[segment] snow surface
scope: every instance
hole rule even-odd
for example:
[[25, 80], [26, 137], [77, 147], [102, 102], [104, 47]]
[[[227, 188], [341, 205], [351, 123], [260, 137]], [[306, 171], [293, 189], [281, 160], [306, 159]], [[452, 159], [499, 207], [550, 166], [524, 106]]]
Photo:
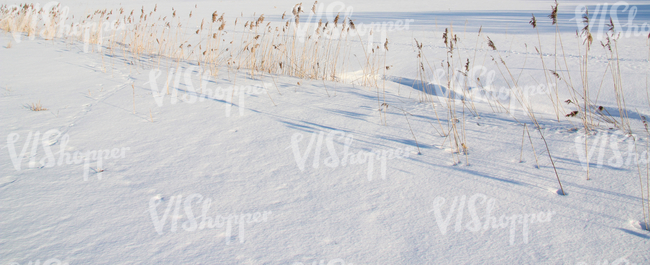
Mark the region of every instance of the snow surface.
[[[357, 23], [414, 19], [410, 30], [390, 32], [386, 64], [392, 66], [378, 88], [359, 86], [360, 69], [352, 69], [335, 82], [266, 74], [252, 78], [248, 71], [222, 71], [205, 86], [212, 95], [204, 97], [186, 90], [157, 99], [152, 87], [162, 90], [170, 68], [176, 68], [176, 61], [164, 60], [159, 66], [150, 61], [140, 64], [94, 51], [85, 53], [81, 43], [25, 37], [18, 44], [10, 33], [0, 33], [0, 264], [483, 264], [650, 264], [650, 232], [644, 230], [639, 175], [645, 176], [647, 162], [640, 164], [641, 174], [635, 163], [597, 166], [599, 147], [591, 161], [589, 181], [580, 159], [576, 141], [585, 135], [581, 119], [563, 117], [573, 109], [565, 103], [559, 121], [547, 95], [533, 95], [529, 98], [567, 195], [558, 195], [559, 186], [542, 138], [521, 106], [513, 105], [510, 114], [478, 99], [474, 104], [476, 114], [455, 100], [469, 155], [454, 153], [450, 147], [451, 137], [440, 136], [440, 127], [448, 128], [447, 99], [433, 92], [435, 106], [422, 100], [414, 38], [422, 45], [428, 60], [437, 67], [447, 56], [441, 33], [452, 24], [459, 39], [459, 56], [499, 72], [492, 58], [502, 56], [523, 86], [544, 84], [545, 74], [536, 48], [541, 42], [546, 68], [553, 66], [554, 27], [547, 25], [551, 1], [469, 1], [350, 1]], [[231, 18], [264, 14], [271, 22], [281, 22], [282, 13], [291, 10], [296, 1], [68, 1], [59, 1], [78, 17], [101, 8], [148, 9], [195, 11], [195, 17], [208, 19], [215, 9]], [[640, 155], [649, 142], [640, 117], [650, 115], [647, 80], [650, 71], [648, 39], [644, 36], [622, 38], [618, 45], [625, 98]], [[595, 40], [590, 57], [589, 73], [592, 95], [598, 93], [598, 104], [613, 112], [618, 111], [604, 49]], [[576, 5], [603, 3], [574, 1], [562, 3], [561, 28], [568, 65], [577, 86], [580, 76], [580, 41], [575, 36], [575, 21], [570, 21]], [[606, 122], [598, 121], [598, 131], [589, 137], [597, 143], [602, 135], [619, 146], [622, 160], [630, 157], [631, 139]], [[331, 158], [334, 152], [341, 161], [347, 150], [356, 157], [380, 159], [343, 164]], [[528, 23], [531, 12], [538, 16], [540, 38]], [[505, 87], [510, 80], [497, 73], [493, 88]], [[201, 76], [195, 72], [181, 86], [201, 84]], [[604, 161], [617, 157], [617, 149], [604, 148]], [[47, 111], [31, 111], [26, 105], [40, 101]], [[634, 24], [650, 23], [647, 13], [640, 12]], [[100, 166], [91, 152], [107, 150]], [[642, 11], [649, 8], [643, 1], [627, 1]], [[201, 225], [202, 215], [218, 223], [211, 227]], [[191, 62], [179, 62], [180, 69], [199, 68]], [[249, 89], [242, 95], [228, 90], [232, 86]], [[461, 93], [437, 81], [435, 88]], [[493, 40], [499, 51], [489, 49], [485, 36]], [[560, 90], [560, 102], [570, 98], [568, 91]], [[525, 123], [530, 135], [521, 146]], [[380, 102], [388, 105], [385, 116], [380, 115]], [[359, 48], [352, 53], [363, 56]]]

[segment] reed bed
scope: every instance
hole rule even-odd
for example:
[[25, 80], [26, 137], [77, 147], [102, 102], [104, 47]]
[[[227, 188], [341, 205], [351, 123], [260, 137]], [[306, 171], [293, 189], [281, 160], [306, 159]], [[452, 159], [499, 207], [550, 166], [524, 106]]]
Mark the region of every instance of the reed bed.
[[[245, 70], [253, 78], [266, 74], [283, 75], [306, 79], [343, 82], [342, 75], [351, 68], [362, 68], [364, 73], [360, 80], [353, 80], [365, 86], [378, 86], [382, 70], [381, 58], [385, 58], [385, 53], [380, 53], [380, 45], [366, 52], [365, 59], [357, 65], [350, 65], [350, 53], [356, 43], [365, 49], [365, 44], [360, 36], [358, 42], [350, 36], [358, 35], [354, 23], [347, 17], [336, 16], [333, 21], [311, 21], [315, 11], [304, 11], [302, 4], [295, 5], [290, 15], [282, 15], [282, 23], [267, 22], [263, 14], [248, 19], [243, 16], [228, 20], [223, 13], [214, 12], [209, 18], [195, 18], [192, 13], [181, 15], [173, 8], [170, 14], [163, 14], [156, 5], [152, 10], [139, 9], [127, 11], [122, 8], [115, 10], [97, 10], [76, 22], [69, 22], [60, 4], [46, 9], [24, 4], [19, 7], [0, 6], [0, 28], [18, 38], [24, 35], [33, 39], [38, 35], [47, 40], [61, 39], [71, 44], [83, 42], [85, 50], [113, 58], [120, 54], [124, 64], [132, 64], [144, 68], [159, 68], [164, 58], [173, 61], [195, 63], [216, 77], [225, 66], [229, 72]], [[300, 20], [309, 12], [307, 22]], [[44, 11], [51, 15], [43, 16]]]

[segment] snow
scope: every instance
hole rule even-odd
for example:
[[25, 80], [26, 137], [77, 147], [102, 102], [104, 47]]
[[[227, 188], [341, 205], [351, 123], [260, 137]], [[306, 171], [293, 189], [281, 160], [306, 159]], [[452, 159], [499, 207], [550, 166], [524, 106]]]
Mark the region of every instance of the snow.
[[[528, 98], [541, 132], [506, 87], [515, 86], [530, 90], [548, 82], [536, 47], [541, 46], [546, 69], [554, 69], [555, 27], [549, 24], [550, 1], [469, 1], [360, 1], [336, 3], [352, 8], [356, 25], [414, 19], [408, 29], [388, 31], [387, 72], [378, 74], [378, 87], [360, 85], [364, 73], [358, 63], [364, 56], [360, 40], [367, 42], [367, 35], [351, 41], [350, 65], [337, 82], [270, 74], [250, 75], [250, 70], [221, 68], [217, 77], [207, 78], [195, 62], [142, 57], [140, 61], [91, 46], [86, 53], [82, 42], [22, 36], [20, 43], [8, 31], [0, 33], [0, 235], [0, 264], [9, 264], [447, 264], [648, 264], [650, 260], [650, 232], [644, 230], [641, 191], [647, 192], [645, 176], [648, 164], [645, 153], [649, 140], [641, 117], [650, 114], [647, 86], [650, 52], [647, 36], [624, 36], [618, 43], [620, 68], [631, 131], [638, 142], [601, 119], [589, 136], [591, 155], [588, 181], [584, 162], [584, 128], [580, 117], [564, 117], [576, 107], [563, 102], [572, 96], [561, 80], [558, 96], [531, 92]], [[283, 11], [290, 12], [296, 1], [67, 1], [60, 1], [77, 19], [98, 9], [152, 10], [155, 4], [166, 15], [174, 7], [182, 16], [195, 12], [186, 24], [191, 33], [216, 10], [225, 14], [230, 28], [235, 18], [255, 19], [261, 14], [279, 25]], [[465, 93], [428, 69], [430, 85], [420, 82], [416, 39], [432, 69], [441, 69], [448, 56], [441, 34], [451, 25], [459, 40], [455, 58], [470, 58], [482, 81], [495, 74], [491, 87], [475, 87]], [[620, 120], [606, 51], [596, 39], [589, 55], [589, 93], [616, 118]], [[566, 57], [574, 86], [580, 88], [580, 59], [585, 50], [575, 35], [576, 21], [570, 21], [576, 6], [604, 3], [573, 1], [560, 4], [560, 29]], [[454, 137], [441, 135], [454, 123], [458, 128], [468, 151], [453, 149]], [[627, 1], [640, 10], [634, 24], [649, 22], [644, 1]], [[471, 107], [459, 99], [447, 100], [447, 94], [473, 98]], [[539, 33], [528, 24], [532, 12], [538, 18]], [[40, 102], [47, 111], [31, 111], [27, 105]], [[516, 86], [500, 62], [502, 57], [517, 81]], [[383, 45], [379, 31], [373, 38], [375, 45]], [[450, 117], [448, 104], [454, 104], [456, 118]], [[552, 100], [561, 103], [561, 112], [556, 113]], [[554, 165], [566, 195], [561, 195]], [[487, 46], [487, 36], [495, 43], [496, 51]], [[164, 93], [167, 79], [173, 93]], [[304, 9], [311, 9], [312, 2], [303, 2]], [[501, 97], [502, 109], [492, 96]], [[551, 163], [542, 134], [553, 159]]]

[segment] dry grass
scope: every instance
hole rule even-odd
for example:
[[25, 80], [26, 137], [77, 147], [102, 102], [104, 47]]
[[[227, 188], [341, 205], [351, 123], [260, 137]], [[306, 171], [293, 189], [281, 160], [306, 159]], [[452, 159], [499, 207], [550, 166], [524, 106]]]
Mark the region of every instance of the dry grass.
[[44, 111], [48, 110], [47, 108], [43, 107], [40, 101], [40, 99], [38, 103], [32, 103], [26, 106], [27, 107], [31, 110], [34, 111]]
[[510, 89], [511, 93], [523, 108], [526, 114], [535, 127], [545, 145], [546, 151], [553, 168], [562, 195], [566, 195], [564, 190], [553, 158], [545, 136], [544, 135], [542, 128], [539, 124], [532, 106], [528, 100], [526, 94], [518, 84], [518, 78], [515, 78], [508, 66], [496, 47], [493, 41], [488, 36], [488, 46], [497, 53], [498, 60], [493, 60], [503, 79], [508, 81], [506, 83]]
[[[171, 14], [164, 14], [155, 7], [151, 10], [107, 10], [97, 10], [77, 21], [60, 26], [62, 14], [60, 5], [48, 10], [36, 10], [33, 5], [22, 4], [19, 8], [0, 7], [0, 28], [13, 34], [26, 34], [31, 38], [38, 32], [44, 31], [44, 39], [62, 38], [71, 44], [82, 43], [88, 51], [111, 55], [105, 59], [111, 66], [120, 61], [142, 68], [160, 68], [164, 58], [174, 60], [177, 67], [182, 62], [195, 63], [216, 77], [225, 66], [229, 73], [244, 70], [254, 79], [266, 74], [286, 75], [305, 79], [342, 81], [340, 77], [349, 67], [351, 46], [350, 35], [359, 35], [352, 21], [339, 15], [332, 21], [314, 21], [315, 13], [303, 9], [301, 4], [295, 5], [292, 16], [283, 16], [282, 24], [266, 22], [263, 14], [248, 20], [243, 15], [232, 21], [225, 18], [225, 14], [214, 12], [210, 18], [198, 18], [191, 13], [183, 16], [173, 9]], [[366, 52], [364, 60], [359, 66], [364, 72], [363, 78], [356, 81], [365, 86], [377, 86], [380, 73], [382, 55], [378, 46]], [[51, 12], [53, 20], [45, 22], [38, 12]], [[361, 40], [357, 45], [366, 46]], [[103, 57], [102, 65], [106, 67]], [[309, 16], [305, 22], [304, 16]]]

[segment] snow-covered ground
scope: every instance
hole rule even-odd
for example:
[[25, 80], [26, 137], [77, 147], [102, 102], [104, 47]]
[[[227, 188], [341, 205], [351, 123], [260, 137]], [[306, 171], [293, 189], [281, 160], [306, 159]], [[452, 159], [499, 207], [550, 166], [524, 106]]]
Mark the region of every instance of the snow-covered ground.
[[[643, 1], [619, 2], [616, 29], [622, 33], [609, 52], [605, 38], [613, 3], [573, 1], [559, 3], [557, 27], [550, 22], [551, 1], [318, 1], [324, 23], [331, 23], [338, 12], [351, 16], [359, 32], [372, 23], [387, 27], [331, 41], [343, 52], [320, 58], [318, 68], [338, 57], [336, 75], [310, 78], [276, 72], [264, 73], [223, 63], [217, 66], [194, 60], [201, 50], [181, 59], [175, 55], [132, 54], [129, 38], [111, 45], [111, 31], [101, 46], [64, 36], [52, 39], [0, 30], [0, 248], [0, 264], [650, 264], [650, 231], [644, 229], [650, 215], [648, 203], [648, 149], [650, 135], [643, 120], [650, 114], [648, 85], [650, 74], [650, 6]], [[207, 41], [199, 32], [202, 18], [209, 22], [215, 9], [226, 21], [221, 57], [235, 49], [244, 55], [245, 40], [257, 41], [242, 26], [263, 14], [273, 29], [291, 21], [296, 1], [87, 1], [59, 1], [68, 12], [68, 26], [100, 9], [134, 11], [136, 18], [157, 9], [156, 18], [176, 12], [184, 30], [177, 44], [205, 47]], [[588, 55], [584, 41], [575, 35], [582, 18], [574, 12], [583, 5], [589, 7], [594, 41]], [[585, 151], [583, 80], [588, 80], [588, 96], [593, 110], [588, 117], [588, 147]], [[303, 2], [302, 24], [308, 25], [309, 17], [313, 3]], [[242, 65], [252, 58], [240, 55], [232, 64]], [[529, 23], [533, 13], [538, 21], [536, 30]], [[621, 119], [619, 104], [623, 104], [627, 119]], [[41, 104], [46, 110], [32, 111], [33, 104]], [[363, 65], [372, 60], [371, 72]], [[3, 0], [0, 5], [21, 4]], [[129, 28], [114, 31], [128, 34]]]

